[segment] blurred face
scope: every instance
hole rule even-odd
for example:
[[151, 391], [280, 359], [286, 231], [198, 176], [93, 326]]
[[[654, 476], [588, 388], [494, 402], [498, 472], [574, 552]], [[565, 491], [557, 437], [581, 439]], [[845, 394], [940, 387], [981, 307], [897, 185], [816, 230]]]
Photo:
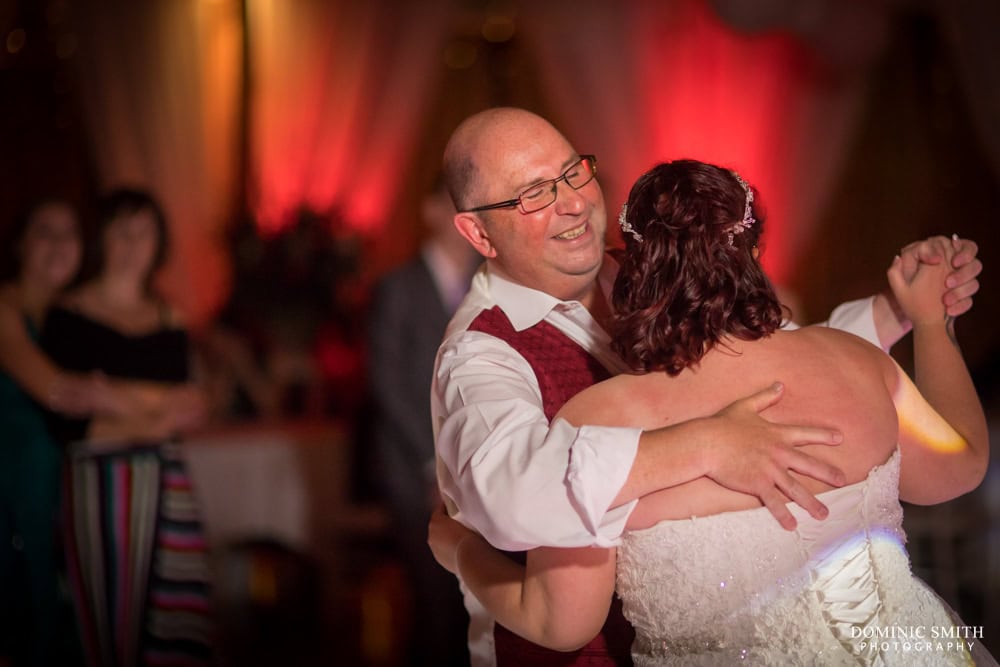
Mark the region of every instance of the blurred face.
[[53, 203], [45, 205], [35, 212], [21, 242], [20, 252], [21, 256], [22, 277], [48, 289], [57, 290], [67, 285], [75, 275], [80, 265], [82, 247], [77, 220], [72, 210], [66, 205]]
[[153, 213], [147, 210], [140, 210], [136, 212], [120, 215], [107, 225], [103, 233], [104, 253], [104, 273], [141, 282], [145, 281], [152, 268], [160, 241]]
[[[478, 214], [493, 252], [492, 258], [509, 276], [522, 285], [543, 291], [561, 299], [580, 299], [590, 289], [603, 261], [606, 215], [602, 192], [596, 178], [576, 191], [562, 180], [558, 185], [556, 202], [530, 214], [522, 213], [520, 207], [487, 211]], [[567, 140], [543, 119], [526, 114], [499, 136], [484, 141], [474, 157], [478, 170], [477, 205], [514, 198], [539, 182], [560, 177], [580, 157]]]
[[432, 236], [436, 236], [448, 234], [453, 235], [455, 231], [452, 222], [456, 212], [450, 197], [445, 192], [432, 192], [425, 196], [421, 203], [421, 216]]

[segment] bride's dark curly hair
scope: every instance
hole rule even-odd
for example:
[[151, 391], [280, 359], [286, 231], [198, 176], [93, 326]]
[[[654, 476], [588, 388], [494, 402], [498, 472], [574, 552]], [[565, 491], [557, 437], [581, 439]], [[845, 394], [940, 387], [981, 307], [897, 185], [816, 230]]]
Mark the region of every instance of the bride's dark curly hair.
[[624, 232], [626, 247], [612, 296], [615, 315], [612, 327], [612, 347], [635, 371], [665, 371], [672, 376], [699, 362], [704, 355], [725, 336], [751, 341], [766, 337], [781, 326], [782, 309], [773, 288], [754, 255], [764, 222], [762, 211], [754, 205], [751, 212], [757, 222], [741, 233], [733, 233], [745, 216], [746, 192], [733, 171], [693, 160], [678, 160], [658, 165], [638, 179], [628, 196], [626, 221], [643, 239], [638, 241], [631, 233]]

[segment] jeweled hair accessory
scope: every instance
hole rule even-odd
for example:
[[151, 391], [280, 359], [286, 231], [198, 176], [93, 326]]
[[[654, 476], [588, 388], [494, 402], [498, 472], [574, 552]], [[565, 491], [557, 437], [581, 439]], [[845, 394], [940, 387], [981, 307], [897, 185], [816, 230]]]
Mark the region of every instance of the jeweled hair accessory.
[[734, 245], [734, 236], [740, 234], [749, 229], [756, 221], [752, 214], [751, 206], [754, 200], [754, 194], [748, 183], [735, 171], [730, 171], [744, 189], [746, 195], [744, 215], [741, 221], [735, 223], [728, 234], [728, 240], [730, 245]]
[[623, 204], [618, 219], [619, 224], [623, 232], [631, 234], [636, 241], [641, 242], [643, 238], [640, 233], [635, 230], [627, 220], [627, 204]]

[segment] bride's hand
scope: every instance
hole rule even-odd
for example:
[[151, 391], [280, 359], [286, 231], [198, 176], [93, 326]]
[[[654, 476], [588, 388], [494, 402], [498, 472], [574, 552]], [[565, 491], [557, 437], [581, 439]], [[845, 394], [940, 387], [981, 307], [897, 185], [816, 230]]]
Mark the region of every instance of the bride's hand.
[[935, 250], [946, 260], [938, 263], [917, 263], [907, 256], [897, 256], [887, 272], [888, 280], [894, 296], [902, 311], [914, 326], [926, 324], [944, 324], [948, 315], [944, 299], [947, 288], [945, 282], [950, 271], [950, 264], [955, 251], [951, 243], [942, 240], [934, 244]]
[[478, 537], [477, 533], [467, 528], [459, 522], [449, 517], [442, 502], [432, 513], [428, 526], [428, 544], [437, 562], [448, 571], [457, 574], [457, 553], [459, 546], [465, 539]]

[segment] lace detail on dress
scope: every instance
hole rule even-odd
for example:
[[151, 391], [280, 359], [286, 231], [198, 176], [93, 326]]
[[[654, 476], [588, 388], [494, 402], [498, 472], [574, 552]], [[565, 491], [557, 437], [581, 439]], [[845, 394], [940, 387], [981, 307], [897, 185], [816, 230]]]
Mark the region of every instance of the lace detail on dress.
[[[877, 649], [858, 641], [859, 637], [873, 636], [882, 606], [877, 572], [869, 546], [871, 542], [870, 528], [872, 521], [867, 510], [872, 500], [880, 508], [892, 507], [892, 490], [897, 486], [900, 459], [898, 451], [883, 465], [873, 469], [865, 482], [859, 487], [833, 491], [823, 496], [831, 514], [826, 521], [806, 524], [798, 530], [804, 554], [810, 565], [812, 583], [810, 587], [829, 630], [847, 652], [864, 663], [881, 664]], [[855, 534], [855, 539], [843, 540], [844, 536], [851, 535], [859, 516], [864, 517], [864, 533]], [[898, 518], [894, 515], [882, 524], [896, 525]]]
[[968, 664], [968, 654], [962, 650], [917, 652], [882, 646], [886, 628], [955, 625], [936, 596], [911, 574], [901, 527], [902, 510], [898, 502], [899, 453], [895, 453], [885, 464], [872, 469], [867, 480], [820, 495], [831, 512], [826, 521], [815, 521], [797, 506], [789, 506], [800, 526], [796, 531], [784, 531], [765, 508], [662, 523], [626, 535], [618, 552], [617, 590], [623, 601], [625, 615], [637, 630], [632, 656], [637, 667], [660, 665], [911, 665]]

